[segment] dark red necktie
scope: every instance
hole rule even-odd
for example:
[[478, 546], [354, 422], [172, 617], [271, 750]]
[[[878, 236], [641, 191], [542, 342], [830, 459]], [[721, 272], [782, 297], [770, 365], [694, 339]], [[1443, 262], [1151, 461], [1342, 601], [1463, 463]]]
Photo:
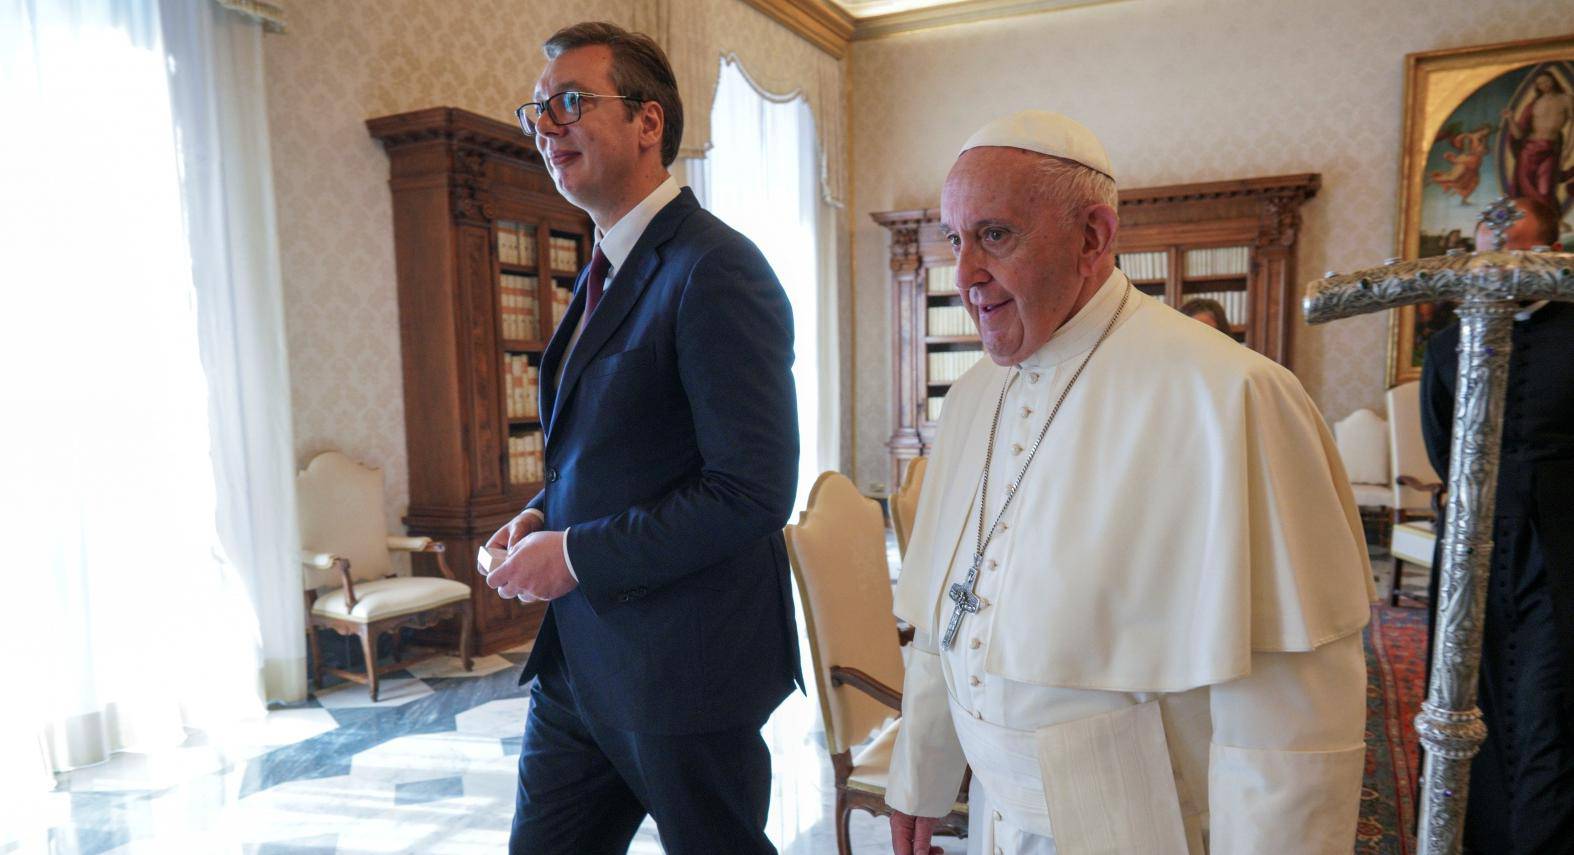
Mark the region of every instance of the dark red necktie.
[[588, 269], [587, 284], [587, 300], [585, 314], [587, 319], [594, 311], [601, 299], [607, 274], [610, 268], [610, 263], [602, 251], [601, 246], [596, 246]]

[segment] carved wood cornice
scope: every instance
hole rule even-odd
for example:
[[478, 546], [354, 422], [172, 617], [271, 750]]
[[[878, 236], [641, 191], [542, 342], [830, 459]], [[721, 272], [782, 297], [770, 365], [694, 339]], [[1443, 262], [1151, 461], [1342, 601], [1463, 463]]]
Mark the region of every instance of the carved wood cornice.
[[483, 150], [490, 155], [506, 157], [543, 166], [538, 150], [517, 125], [500, 121], [461, 109], [449, 107], [438, 107], [406, 113], [370, 119], [365, 123], [371, 136], [379, 140], [390, 151], [412, 145], [442, 140]]

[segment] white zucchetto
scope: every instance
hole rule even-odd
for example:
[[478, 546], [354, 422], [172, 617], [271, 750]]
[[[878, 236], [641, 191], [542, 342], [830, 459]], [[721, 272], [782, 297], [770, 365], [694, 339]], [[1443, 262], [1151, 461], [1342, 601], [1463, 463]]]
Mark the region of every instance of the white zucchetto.
[[1106, 151], [1096, 136], [1085, 126], [1061, 114], [1040, 110], [1025, 110], [989, 122], [973, 134], [958, 153], [958, 157], [972, 148], [991, 146], [1018, 148], [1076, 162], [1114, 179], [1115, 175]]

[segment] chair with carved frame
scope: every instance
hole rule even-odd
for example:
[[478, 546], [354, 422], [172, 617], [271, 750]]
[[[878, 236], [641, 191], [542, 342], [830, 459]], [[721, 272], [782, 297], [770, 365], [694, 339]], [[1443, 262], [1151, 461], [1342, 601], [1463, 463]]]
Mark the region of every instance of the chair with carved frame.
[[[849, 822], [852, 809], [864, 810], [876, 816], [889, 815], [885, 792], [890, 760], [900, 725], [901, 692], [904, 670], [900, 648], [908, 639], [897, 628], [885, 548], [884, 521], [878, 503], [861, 495], [851, 481], [837, 472], [825, 472], [817, 480], [797, 524], [785, 527], [789, 558], [802, 603], [814, 679], [834, 775], [836, 836], [839, 855], [850, 854]], [[940, 820], [936, 833], [967, 836], [966, 780], [951, 813]], [[854, 750], [867, 735], [878, 732], [870, 742]]]
[[898, 544], [899, 554], [905, 557], [907, 545], [911, 538], [913, 524], [916, 518], [919, 497], [927, 463], [927, 457], [915, 457], [908, 462], [902, 484], [890, 500], [890, 512], [893, 528]]
[[1436, 526], [1446, 487], [1433, 468], [1426, 453], [1420, 425], [1419, 382], [1409, 382], [1390, 389], [1387, 394], [1389, 417], [1390, 450], [1394, 480], [1392, 486], [1393, 523], [1390, 540], [1390, 551], [1394, 565], [1393, 589], [1389, 599], [1391, 607], [1399, 604], [1404, 565], [1408, 563], [1431, 569], [1434, 559], [1437, 536]]
[[[459, 658], [465, 671], [471, 670], [470, 645], [472, 622], [469, 585], [456, 580], [445, 559], [444, 545], [428, 537], [403, 537], [387, 535], [383, 511], [383, 479], [381, 470], [364, 467], [342, 454], [333, 450], [315, 456], [297, 478], [308, 641], [313, 662], [313, 681], [320, 690], [324, 671], [367, 686], [372, 702], [378, 701], [380, 676], [431, 657], [403, 660], [399, 629], [430, 627], [448, 618], [459, 621]], [[324, 667], [318, 640], [319, 627], [344, 636], [358, 636], [367, 666], [364, 674], [335, 667]], [[441, 576], [393, 574], [391, 551], [432, 555]], [[395, 632], [393, 663], [379, 668], [376, 653], [379, 636]]]

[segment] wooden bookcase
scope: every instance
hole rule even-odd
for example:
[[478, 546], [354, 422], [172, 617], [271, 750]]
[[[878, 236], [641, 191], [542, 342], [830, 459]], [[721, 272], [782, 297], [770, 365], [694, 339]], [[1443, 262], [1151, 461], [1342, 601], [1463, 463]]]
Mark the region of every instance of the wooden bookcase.
[[[1288, 367], [1290, 358], [1290, 336], [1297, 282], [1295, 265], [1301, 206], [1321, 188], [1319, 174], [1281, 176], [1122, 190], [1116, 251], [1119, 262], [1139, 289], [1178, 309], [1186, 300], [1207, 296], [1226, 304], [1236, 339]], [[938, 227], [939, 210], [931, 209], [872, 213], [872, 219], [890, 231], [890, 263], [894, 325], [893, 432], [888, 442], [890, 486], [903, 482], [907, 460], [930, 453], [942, 400], [952, 381], [982, 355], [981, 343], [956, 291], [954, 258]]]
[[499, 599], [474, 569], [474, 556], [492, 533], [515, 515], [540, 488], [539, 465], [532, 467], [519, 446], [541, 433], [521, 366], [536, 368], [554, 326], [553, 302], [566, 308], [566, 297], [593, 244], [593, 223], [558, 194], [533, 145], [516, 126], [455, 108], [441, 107], [370, 119], [365, 124], [389, 154], [411, 503], [404, 521], [411, 534], [436, 537], [445, 543], [457, 575], [471, 584], [477, 651], [484, 654], [532, 640], [546, 608]]

